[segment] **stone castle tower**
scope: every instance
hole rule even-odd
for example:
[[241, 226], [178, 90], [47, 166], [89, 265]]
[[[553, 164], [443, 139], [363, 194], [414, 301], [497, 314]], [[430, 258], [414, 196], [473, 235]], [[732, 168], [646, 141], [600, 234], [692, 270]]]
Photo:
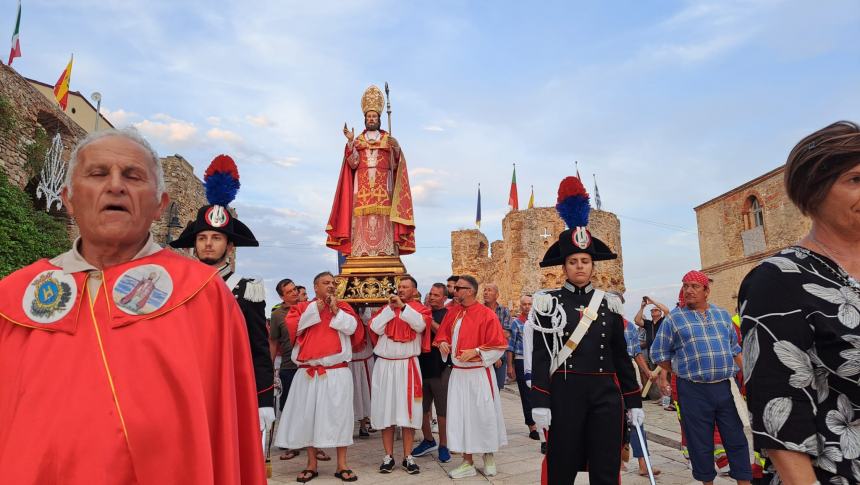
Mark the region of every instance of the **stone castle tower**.
[[[559, 235], [566, 227], [553, 206], [509, 212], [502, 222], [503, 239], [489, 244], [485, 235], [476, 229], [451, 232], [452, 264], [453, 274], [467, 274], [475, 276], [482, 283], [492, 282], [498, 285], [500, 292], [499, 303], [516, 309], [520, 295], [546, 288], [556, 288], [562, 285], [565, 279], [561, 267], [540, 268], [539, 263], [547, 249], [557, 240]], [[614, 253], [618, 254], [618, 260], [596, 262], [595, 285], [606, 290], [625, 291], [619, 219], [609, 212], [592, 209], [588, 229], [597, 237], [606, 243]]]

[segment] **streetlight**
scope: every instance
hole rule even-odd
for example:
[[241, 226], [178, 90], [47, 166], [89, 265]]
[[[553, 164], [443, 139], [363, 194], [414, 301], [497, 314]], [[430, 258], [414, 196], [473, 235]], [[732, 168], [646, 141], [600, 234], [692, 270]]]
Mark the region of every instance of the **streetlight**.
[[167, 231], [165, 237], [165, 246], [169, 244], [173, 240], [172, 233], [172, 229], [177, 228], [182, 228], [182, 225], [179, 220], [178, 215], [178, 208], [175, 202], [171, 202], [167, 212], [168, 222], [167, 227]]
[[91, 99], [97, 103], [97, 109], [95, 125], [94, 131], [98, 131], [99, 126], [100, 114], [100, 106], [102, 97], [101, 93], [97, 92], [93, 92], [91, 95]]

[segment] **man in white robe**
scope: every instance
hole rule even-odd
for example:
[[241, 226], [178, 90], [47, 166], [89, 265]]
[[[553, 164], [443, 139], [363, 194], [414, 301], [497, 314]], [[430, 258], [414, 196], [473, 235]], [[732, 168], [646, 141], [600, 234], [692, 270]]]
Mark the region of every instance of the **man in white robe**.
[[434, 345], [438, 346], [443, 360], [452, 355], [453, 367], [448, 385], [447, 416], [448, 445], [451, 451], [463, 453], [464, 461], [448, 473], [453, 480], [477, 475], [472, 458], [473, 453], [483, 453], [484, 476], [495, 476], [497, 471], [493, 454], [502, 446], [507, 444], [506, 430], [493, 365], [504, 354], [508, 344], [501, 325], [495, 312], [477, 301], [478, 283], [472, 276], [461, 276], [455, 287], [455, 304], [451, 306], [436, 335]]
[[316, 448], [337, 448], [337, 477], [345, 481], [355, 481], [356, 474], [348, 468], [346, 458], [347, 447], [353, 443], [353, 383], [348, 364], [352, 357], [352, 346], [364, 338], [363, 325], [359, 325], [357, 316], [349, 305], [336, 299], [334, 277], [331, 273], [325, 272], [314, 277], [315, 298], [309, 302], [300, 302], [291, 308], [285, 321], [293, 346], [291, 357], [299, 367], [283, 411], [288, 418], [284, 426], [278, 428], [275, 442], [277, 446], [292, 449], [307, 448], [307, 468], [299, 474], [296, 481], [307, 482], [318, 475]]
[[410, 276], [404, 276], [399, 281], [397, 294], [371, 319], [370, 330], [379, 337], [373, 350], [378, 359], [374, 366], [372, 381], [371, 423], [374, 428], [381, 429], [385, 454], [380, 469], [380, 473], [390, 473], [394, 466], [393, 453], [395, 426], [402, 427], [404, 458], [401, 466], [410, 474], [416, 474], [421, 471], [411, 455], [415, 429], [421, 427], [423, 412], [422, 401], [422, 382], [418, 357], [423, 347], [429, 351], [430, 339], [425, 330], [431, 319], [430, 310], [413, 299], [417, 291], [417, 282]]

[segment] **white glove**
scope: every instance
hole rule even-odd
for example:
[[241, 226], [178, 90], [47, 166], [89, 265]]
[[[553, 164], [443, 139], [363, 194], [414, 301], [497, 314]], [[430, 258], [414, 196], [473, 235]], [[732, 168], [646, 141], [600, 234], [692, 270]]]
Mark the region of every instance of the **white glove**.
[[532, 408], [532, 417], [535, 422], [536, 427], [540, 429], [544, 429], [548, 430], [550, 426], [551, 420], [551, 410], [548, 408]]
[[546, 293], [538, 293], [533, 296], [533, 307], [536, 312], [545, 314], [549, 312], [551, 308], [552, 304], [552, 296]]
[[273, 407], [262, 407], [258, 408], [260, 423], [260, 430], [269, 429], [276, 419]]
[[638, 426], [641, 427], [642, 424], [644, 424], [645, 414], [642, 408], [630, 408], [627, 413], [629, 422], [634, 426]]

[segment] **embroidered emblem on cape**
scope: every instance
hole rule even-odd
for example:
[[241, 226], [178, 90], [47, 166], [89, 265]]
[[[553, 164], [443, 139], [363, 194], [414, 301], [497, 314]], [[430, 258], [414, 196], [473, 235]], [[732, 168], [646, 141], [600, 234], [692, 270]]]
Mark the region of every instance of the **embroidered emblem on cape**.
[[220, 228], [225, 226], [229, 221], [229, 215], [226, 209], [219, 205], [214, 205], [208, 209], [205, 214], [205, 219], [207, 223], [213, 227]]
[[58, 321], [69, 313], [73, 306], [77, 291], [76, 283], [71, 275], [66, 275], [59, 269], [40, 272], [28, 286], [22, 302], [25, 314], [35, 322], [43, 324], [50, 324]]
[[585, 227], [576, 227], [572, 234], [572, 242], [579, 248], [583, 250], [587, 249], [591, 243], [591, 237], [588, 231]]
[[148, 264], [132, 268], [124, 272], [115, 283], [112, 294], [113, 299], [118, 308], [131, 315], [142, 315], [152, 313], [164, 305], [172, 293], [173, 289], [172, 279], [168, 273], [161, 265]]

